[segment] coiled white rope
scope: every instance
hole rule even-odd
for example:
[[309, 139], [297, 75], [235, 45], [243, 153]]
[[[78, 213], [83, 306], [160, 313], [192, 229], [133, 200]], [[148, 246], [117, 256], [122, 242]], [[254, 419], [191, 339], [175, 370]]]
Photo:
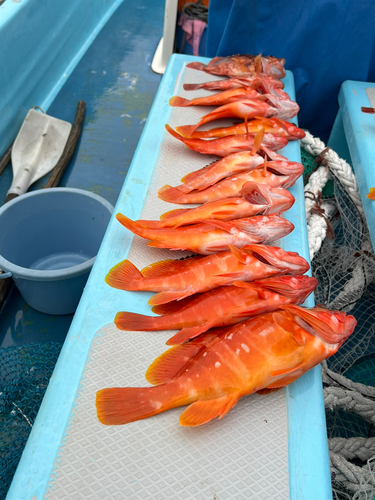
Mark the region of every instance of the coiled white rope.
[[[334, 202], [326, 201], [319, 203], [319, 213], [315, 210], [322, 191], [328, 180], [333, 177], [337, 178], [356, 207], [361, 217], [365, 220], [364, 212], [355, 176], [349, 164], [342, 159], [319, 139], [312, 136], [309, 132], [305, 131], [306, 135], [301, 141], [301, 146], [310, 154], [315, 157], [319, 157], [324, 152], [324, 164], [311, 174], [308, 182], [305, 187], [305, 204], [310, 256], [311, 260], [318, 251], [327, 235], [328, 225], [326, 218], [329, 220], [336, 210]], [[375, 438], [367, 438], [360, 437], [351, 439], [337, 438], [329, 439], [330, 462], [333, 485], [341, 485], [356, 498], [372, 498], [375, 493], [375, 468], [371, 460], [375, 460]], [[324, 397], [325, 407], [330, 410], [339, 409], [350, 412], [354, 412], [372, 424], [375, 424], [375, 388], [355, 383], [343, 376], [328, 369], [326, 361], [322, 365], [322, 377], [324, 385]], [[341, 309], [340, 305], [344, 303], [349, 294], [361, 296], [363, 288], [368, 281], [368, 273], [366, 264], [363, 258], [359, 258], [350, 278], [341, 292], [330, 305], [330, 307]], [[372, 251], [370, 240], [363, 239], [361, 250], [368, 252]], [[356, 457], [367, 463], [362, 468], [347, 461]]]

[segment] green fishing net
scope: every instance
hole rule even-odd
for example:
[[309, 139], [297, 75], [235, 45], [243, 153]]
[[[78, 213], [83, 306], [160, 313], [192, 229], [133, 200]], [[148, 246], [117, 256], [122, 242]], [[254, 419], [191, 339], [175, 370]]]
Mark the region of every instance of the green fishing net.
[[33, 344], [4, 348], [0, 348], [0, 500], [4, 500], [37, 414], [63, 344], [50, 342], [43, 344]]

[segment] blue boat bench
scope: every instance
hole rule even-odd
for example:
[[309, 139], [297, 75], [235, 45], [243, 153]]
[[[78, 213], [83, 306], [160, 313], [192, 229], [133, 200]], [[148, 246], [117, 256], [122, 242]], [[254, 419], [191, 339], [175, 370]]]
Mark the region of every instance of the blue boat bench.
[[352, 165], [356, 178], [373, 246], [375, 249], [375, 202], [366, 197], [371, 187], [375, 187], [375, 115], [361, 111], [362, 106], [375, 108], [375, 83], [359, 82], [349, 80], [344, 82], [341, 86], [338, 98], [339, 104], [339, 110], [327, 145], [333, 149], [342, 158]]

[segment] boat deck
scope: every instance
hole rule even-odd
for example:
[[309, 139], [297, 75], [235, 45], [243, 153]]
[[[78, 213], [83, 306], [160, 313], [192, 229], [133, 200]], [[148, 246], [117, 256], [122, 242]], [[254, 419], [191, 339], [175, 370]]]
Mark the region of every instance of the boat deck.
[[[164, 10], [164, 0], [142, 0], [137, 2], [123, 3], [105, 25], [70, 76], [48, 109], [48, 114], [73, 123], [78, 100], [86, 101], [86, 114], [81, 138], [73, 158], [59, 185], [83, 189], [96, 193], [115, 205], [162, 76], [152, 72], [150, 64], [163, 30]], [[57, 342], [63, 343], [74, 315], [56, 316], [40, 313], [27, 305], [14, 286], [0, 313], [0, 347], [5, 347], [32, 343]], [[0, 179], [0, 200], [2, 204], [11, 183], [12, 172], [9, 166]], [[29, 190], [41, 189], [48, 178], [48, 174], [34, 184]]]

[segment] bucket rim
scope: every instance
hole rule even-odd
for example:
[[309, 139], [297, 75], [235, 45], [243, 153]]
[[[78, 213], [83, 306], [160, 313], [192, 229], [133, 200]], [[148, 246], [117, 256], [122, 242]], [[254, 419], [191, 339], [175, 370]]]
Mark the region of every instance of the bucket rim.
[[[90, 272], [96, 258], [96, 256], [77, 265], [65, 268], [54, 270], [36, 270], [19, 266], [6, 259], [0, 254], [0, 269], [12, 273], [14, 279], [23, 279], [33, 281], [59, 281], [73, 278], [82, 274]], [[14, 205], [21, 202], [25, 199], [38, 196], [64, 192], [80, 195], [95, 200], [106, 208], [111, 216], [113, 212], [114, 208], [109, 202], [99, 195], [88, 191], [77, 188], [57, 187], [55, 188], [45, 188], [29, 192], [17, 197], [0, 207], [0, 216]]]

